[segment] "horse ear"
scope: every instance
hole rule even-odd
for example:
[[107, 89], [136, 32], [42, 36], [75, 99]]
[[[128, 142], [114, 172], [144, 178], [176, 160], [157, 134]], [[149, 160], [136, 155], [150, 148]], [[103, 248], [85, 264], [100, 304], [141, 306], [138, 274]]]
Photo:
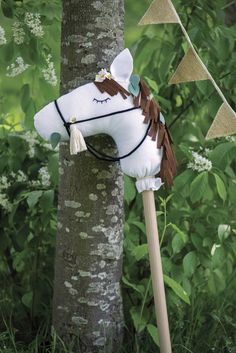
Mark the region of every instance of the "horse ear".
[[123, 81], [128, 82], [133, 71], [133, 59], [129, 49], [125, 48], [120, 54], [118, 54], [112, 63], [110, 67], [110, 71], [112, 75], [116, 81]]

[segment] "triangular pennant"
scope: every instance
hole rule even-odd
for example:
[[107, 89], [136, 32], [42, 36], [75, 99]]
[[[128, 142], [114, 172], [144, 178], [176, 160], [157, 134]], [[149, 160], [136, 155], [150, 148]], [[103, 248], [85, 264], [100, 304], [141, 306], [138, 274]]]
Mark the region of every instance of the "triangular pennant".
[[233, 110], [227, 103], [223, 103], [218, 111], [216, 116], [209, 130], [208, 131], [206, 138], [207, 140], [219, 137], [227, 136], [231, 135], [236, 134], [236, 114]]
[[171, 79], [170, 78], [169, 84], [175, 84], [184, 82], [188, 82], [204, 80], [210, 79], [210, 75], [207, 70], [205, 66], [198, 55], [195, 52], [192, 48], [189, 48], [189, 49], [180, 63]]
[[176, 11], [174, 6], [170, 0], [154, 0], [142, 18], [139, 23], [139, 25], [157, 24], [172, 23], [178, 23], [180, 22], [179, 17]]

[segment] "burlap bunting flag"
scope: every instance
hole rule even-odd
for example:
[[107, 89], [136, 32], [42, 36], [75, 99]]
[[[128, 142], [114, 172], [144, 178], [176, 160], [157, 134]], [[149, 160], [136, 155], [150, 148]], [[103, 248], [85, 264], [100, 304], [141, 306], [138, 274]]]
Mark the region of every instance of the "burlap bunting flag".
[[233, 110], [227, 103], [223, 103], [218, 111], [216, 116], [209, 130], [208, 131], [206, 138], [207, 140], [219, 137], [227, 136], [231, 135], [236, 134], [236, 114]]
[[172, 23], [179, 23], [179, 17], [171, 1], [169, 0], [154, 0], [142, 18], [139, 23], [139, 25], [157, 24]]
[[207, 134], [206, 139], [212, 139], [218, 137], [236, 134], [236, 114], [227, 102], [223, 94], [220, 89], [193, 47], [191, 40], [182, 23], [171, 0], [154, 0], [140, 21], [139, 25], [159, 24], [168, 23], [178, 23], [180, 26], [190, 46], [187, 52], [179, 64], [174, 74], [168, 84], [174, 84], [205, 80], [210, 80], [223, 100], [224, 102], [220, 108]]
[[206, 80], [210, 78], [210, 76], [207, 70], [201, 60], [199, 56], [194, 52], [192, 48], [189, 48], [187, 52], [177, 68], [174, 74], [171, 79], [170, 78], [169, 84], [175, 84], [185, 82], [189, 82], [202, 80]]

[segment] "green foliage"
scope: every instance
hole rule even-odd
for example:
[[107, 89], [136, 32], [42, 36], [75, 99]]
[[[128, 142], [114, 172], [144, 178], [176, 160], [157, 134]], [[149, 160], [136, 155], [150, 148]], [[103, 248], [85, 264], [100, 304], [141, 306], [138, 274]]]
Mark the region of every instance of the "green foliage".
[[[53, 263], [55, 243], [56, 219], [56, 202], [55, 191], [57, 184], [51, 177], [56, 171], [50, 168], [49, 159], [57, 156], [57, 152], [53, 152], [48, 144], [44, 144], [38, 138], [36, 132], [28, 133], [10, 133], [2, 128], [2, 135], [0, 142], [1, 175], [0, 180], [0, 212], [1, 216], [0, 233], [0, 275], [1, 287], [0, 291], [1, 315], [6, 318], [12, 313], [15, 329], [27, 333], [27, 340], [37, 330], [38, 323], [46, 318], [48, 314], [48, 308], [51, 304], [53, 272]], [[0, 322], [1, 332], [5, 329]]]
[[[0, 85], [0, 111], [5, 122], [14, 120], [20, 130], [22, 126], [28, 130], [33, 128], [33, 116], [44, 104], [53, 99], [58, 94], [59, 70], [60, 64], [59, 59], [60, 47], [59, 43], [60, 33], [61, 1], [57, 0], [49, 2], [44, 0], [42, 1], [31, 0], [29, 1], [1, 1], [0, 12], [0, 22], [6, 33], [6, 44], [0, 46], [0, 73], [1, 81], [5, 83]], [[22, 58], [25, 69], [18, 70], [19, 65], [17, 63], [18, 57]], [[14, 71], [13, 64], [17, 70]], [[58, 41], [54, 40], [58, 37]]]
[[[161, 190], [156, 193], [157, 213], [171, 334], [174, 352], [180, 353], [185, 352], [236, 351], [235, 323], [236, 305], [233, 293], [236, 284], [231, 281], [235, 274], [236, 254], [235, 250], [236, 216], [236, 185], [235, 164], [236, 142], [234, 138], [219, 139], [214, 141], [206, 141], [204, 137], [220, 105], [221, 101], [210, 82], [200, 82], [171, 86], [167, 84], [187, 48], [184, 38], [178, 25], [164, 25], [141, 27], [135, 27], [151, 1], [145, 1], [134, 4], [126, 1], [126, 45], [130, 47], [135, 59], [135, 71], [146, 80], [159, 103], [174, 140], [178, 163], [178, 175], [171, 190]], [[129, 281], [129, 286], [124, 283], [124, 302], [127, 309], [134, 305], [137, 313], [146, 313], [140, 323], [140, 315], [130, 315], [130, 310], [125, 311], [129, 330], [134, 329], [134, 338], [127, 351], [142, 353], [154, 351], [158, 341], [153, 340], [154, 327], [150, 330], [149, 325], [156, 326], [152, 290], [148, 285], [150, 274], [145, 235], [143, 231], [134, 224], [144, 222], [141, 197], [134, 190], [131, 179], [126, 180], [126, 219], [124, 248], [125, 256], [124, 275]], [[224, 11], [225, 1], [195, 1], [178, 0], [173, 1], [190, 36], [201, 57], [220, 86], [230, 103], [234, 106], [235, 88], [235, 69], [236, 59], [233, 42], [235, 27], [225, 27], [224, 22]], [[146, 287], [146, 293], [141, 295], [131, 289], [137, 285]]]

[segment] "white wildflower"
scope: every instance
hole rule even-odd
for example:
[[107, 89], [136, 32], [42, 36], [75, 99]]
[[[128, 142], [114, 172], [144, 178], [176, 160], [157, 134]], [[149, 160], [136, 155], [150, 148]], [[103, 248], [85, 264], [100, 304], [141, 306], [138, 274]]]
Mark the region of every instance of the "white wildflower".
[[38, 180], [34, 180], [30, 181], [31, 186], [36, 187], [40, 186], [41, 184], [42, 183]]
[[187, 168], [191, 169], [198, 172], [206, 171], [210, 171], [212, 168], [212, 162], [208, 159], [202, 156], [198, 153], [196, 152], [192, 152], [193, 158], [194, 160], [188, 163]]
[[19, 56], [19, 57], [16, 58], [15, 63], [13, 63], [9, 66], [7, 66], [7, 74], [5, 74], [9, 77], [14, 77], [20, 74], [26, 70], [30, 65], [24, 63], [24, 62], [23, 58]]
[[6, 176], [2, 175], [0, 178], [0, 190], [5, 190], [11, 185]]
[[43, 143], [43, 147], [48, 150], [52, 150], [57, 151], [59, 150], [59, 144], [55, 147], [57, 148], [52, 149], [52, 145], [50, 143], [44, 142]]
[[221, 247], [221, 245], [220, 244], [216, 244], [214, 243], [211, 250], [211, 255], [213, 256], [217, 248]]
[[2, 45], [6, 44], [7, 40], [6, 42], [5, 31], [4, 29], [1, 25], [0, 28], [0, 45]]
[[21, 25], [22, 24], [18, 21], [17, 21], [15, 22], [14, 22], [12, 26], [13, 36], [14, 42], [19, 45], [23, 43], [24, 41], [25, 36], [25, 32]]
[[41, 24], [41, 20], [40, 17], [41, 17], [39, 13], [33, 13], [27, 12], [25, 15], [25, 23], [29, 28], [32, 34], [33, 34], [37, 37], [42, 37], [44, 34], [43, 28]]
[[8, 212], [10, 212], [12, 209], [12, 205], [9, 200], [6, 194], [2, 193], [4, 194], [0, 194], [0, 206], [5, 210]]
[[212, 151], [211, 149], [207, 148], [205, 148], [204, 152], [207, 157]]
[[28, 179], [26, 174], [21, 170], [18, 170], [17, 175], [16, 173], [15, 181], [18, 182], [24, 182]]
[[41, 167], [39, 170], [39, 176], [41, 183], [41, 185], [46, 187], [50, 186], [50, 175], [48, 171], [48, 168], [46, 167]]
[[234, 136], [226, 136], [225, 139], [229, 142], [235, 142], [236, 141], [236, 137]]
[[56, 86], [57, 84], [57, 78], [55, 70], [54, 64], [51, 60], [52, 58], [53, 57], [49, 54], [46, 59], [47, 65], [47, 67], [46, 68], [42, 70], [43, 76], [46, 81], [53, 86]]
[[28, 154], [30, 158], [33, 158], [35, 154], [35, 145], [39, 144], [39, 140], [38, 142], [37, 137], [38, 136], [36, 132], [34, 131], [26, 131], [23, 135], [28, 144], [29, 149], [28, 150], [27, 154]]

